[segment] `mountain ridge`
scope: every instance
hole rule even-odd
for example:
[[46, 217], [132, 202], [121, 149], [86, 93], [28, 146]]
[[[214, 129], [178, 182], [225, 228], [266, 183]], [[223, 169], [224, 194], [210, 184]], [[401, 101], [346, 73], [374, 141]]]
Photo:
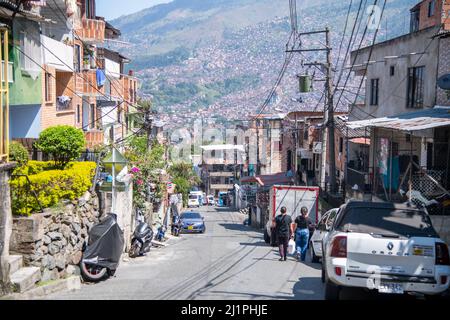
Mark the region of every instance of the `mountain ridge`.
[[[290, 33], [289, 8], [287, 0], [176, 0], [170, 3], [158, 5], [110, 22], [123, 31], [123, 40], [132, 43], [128, 48], [133, 62], [131, 66], [142, 80], [142, 94], [153, 99], [155, 105], [162, 114], [178, 117], [194, 112], [203, 116], [215, 114], [224, 117], [241, 118], [255, 111], [265, 98], [272, 87], [284, 59], [285, 46]], [[305, 31], [314, 30], [328, 25], [332, 27], [332, 45], [335, 49], [333, 54], [336, 61], [349, 1], [330, 2], [324, 0], [303, 1], [298, 4], [299, 29]], [[319, 54], [305, 57], [296, 56], [276, 93], [276, 107], [284, 111], [315, 106], [320, 98], [320, 91], [300, 97], [295, 75], [302, 69], [301, 59], [323, 59]], [[418, 0], [388, 0], [387, 9], [378, 40], [388, 39], [406, 32], [409, 27], [409, 10]], [[318, 41], [306, 39], [303, 44], [307, 46], [321, 45]], [[354, 1], [350, 22], [351, 26], [356, 14], [357, 5]], [[369, 30], [365, 43], [369, 44], [374, 32]]]

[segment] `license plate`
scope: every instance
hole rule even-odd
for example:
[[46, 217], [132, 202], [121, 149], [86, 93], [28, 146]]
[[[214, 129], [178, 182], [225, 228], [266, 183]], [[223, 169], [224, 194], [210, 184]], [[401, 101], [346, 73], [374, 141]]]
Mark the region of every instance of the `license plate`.
[[379, 293], [398, 294], [403, 294], [404, 292], [403, 285], [398, 283], [381, 283], [378, 289]]
[[188, 230], [193, 230], [195, 228], [192, 226], [188, 226]]

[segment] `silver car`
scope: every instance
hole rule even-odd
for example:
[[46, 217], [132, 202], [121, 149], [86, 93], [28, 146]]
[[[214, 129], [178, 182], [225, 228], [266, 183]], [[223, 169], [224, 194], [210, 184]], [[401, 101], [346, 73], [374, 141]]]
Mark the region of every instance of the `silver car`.
[[327, 235], [339, 211], [339, 208], [335, 208], [326, 212], [321, 218], [310, 240], [310, 247], [309, 245], [310, 251], [311, 261], [314, 263], [318, 263], [322, 256], [322, 241]]

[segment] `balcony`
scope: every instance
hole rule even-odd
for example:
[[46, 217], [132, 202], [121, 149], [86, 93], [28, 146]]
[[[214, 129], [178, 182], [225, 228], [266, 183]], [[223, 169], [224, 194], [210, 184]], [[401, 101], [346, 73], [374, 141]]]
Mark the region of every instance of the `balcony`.
[[74, 66], [74, 54], [73, 47], [69, 46], [64, 43], [50, 38], [45, 36], [41, 35], [41, 41], [43, 49], [43, 54], [44, 64], [53, 67], [58, 71], [73, 72]]
[[82, 28], [75, 31], [81, 37], [83, 41], [93, 43], [99, 43], [104, 42], [105, 38], [105, 30], [106, 22], [100, 18], [94, 19], [90, 19], [82, 18]]
[[73, 111], [73, 106], [72, 101], [69, 97], [63, 96], [58, 96], [56, 100], [56, 111], [58, 112], [62, 112]]

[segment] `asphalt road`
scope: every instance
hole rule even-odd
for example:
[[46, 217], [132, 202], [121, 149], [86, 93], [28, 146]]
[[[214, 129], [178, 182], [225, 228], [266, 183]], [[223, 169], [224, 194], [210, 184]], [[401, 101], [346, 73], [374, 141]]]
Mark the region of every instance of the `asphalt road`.
[[62, 292], [46, 297], [50, 299], [178, 299], [222, 299], [226, 300], [241, 299], [247, 300], [282, 299], [312, 300], [323, 299], [324, 287], [320, 279], [320, 264], [304, 263], [298, 262], [292, 257], [285, 262], [279, 262], [277, 249], [264, 244], [262, 233], [243, 225], [244, 216], [236, 212], [232, 212], [225, 208], [204, 207], [199, 210], [205, 216], [206, 226], [206, 234], [184, 234], [172, 244], [162, 249], [154, 249], [146, 256], [121, 263], [114, 277], [97, 284], [84, 284], [81, 289], [73, 292]]

